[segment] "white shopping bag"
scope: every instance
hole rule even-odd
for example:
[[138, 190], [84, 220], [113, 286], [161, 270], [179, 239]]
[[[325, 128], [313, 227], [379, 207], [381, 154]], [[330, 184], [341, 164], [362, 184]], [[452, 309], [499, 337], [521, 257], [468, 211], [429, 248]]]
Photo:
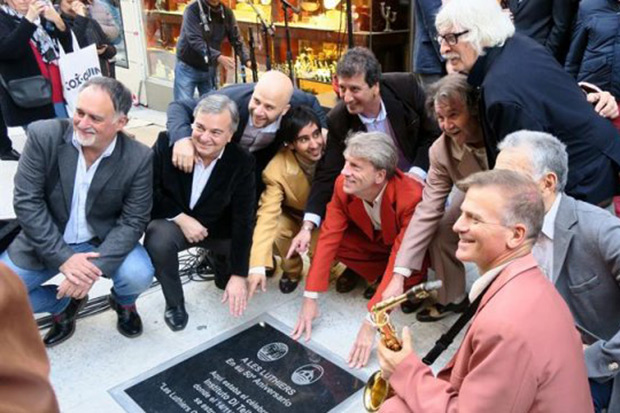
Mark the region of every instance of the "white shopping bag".
[[80, 48], [72, 31], [73, 45], [73, 52], [66, 54], [61, 45], [60, 48], [59, 68], [63, 87], [63, 95], [68, 113], [71, 118], [74, 112], [78, 94], [81, 85], [91, 78], [97, 76], [101, 76], [101, 71], [97, 51], [96, 44], [92, 44], [84, 48]]

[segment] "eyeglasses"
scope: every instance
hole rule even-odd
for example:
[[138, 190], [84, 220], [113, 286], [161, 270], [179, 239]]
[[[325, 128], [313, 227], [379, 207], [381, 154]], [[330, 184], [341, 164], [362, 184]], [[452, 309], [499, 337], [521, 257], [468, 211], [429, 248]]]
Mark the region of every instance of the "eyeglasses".
[[470, 32], [468, 31], [470, 30], [464, 30], [464, 31], [456, 33], [448, 33], [444, 35], [438, 35], [436, 39], [439, 44], [441, 44], [444, 40], [448, 45], [452, 46], [456, 45], [458, 42], [459, 37], [460, 37]]

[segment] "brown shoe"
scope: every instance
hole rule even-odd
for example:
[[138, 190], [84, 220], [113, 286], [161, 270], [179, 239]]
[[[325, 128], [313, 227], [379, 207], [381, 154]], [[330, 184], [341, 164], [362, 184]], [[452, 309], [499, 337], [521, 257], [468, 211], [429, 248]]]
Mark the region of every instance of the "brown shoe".
[[337, 292], [342, 293], [346, 293], [352, 291], [356, 287], [359, 277], [356, 273], [351, 270], [352, 269], [347, 268], [343, 272], [336, 280], [336, 288]]
[[464, 312], [469, 305], [469, 300], [467, 296], [459, 303], [451, 303], [444, 305], [437, 303], [428, 307], [421, 311], [416, 314], [416, 319], [421, 322], [432, 322], [437, 321], [446, 317], [452, 314]]

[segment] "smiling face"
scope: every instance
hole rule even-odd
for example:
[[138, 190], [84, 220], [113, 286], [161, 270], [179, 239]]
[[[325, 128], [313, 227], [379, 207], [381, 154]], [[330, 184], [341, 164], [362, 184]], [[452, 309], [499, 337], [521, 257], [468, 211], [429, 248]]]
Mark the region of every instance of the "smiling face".
[[364, 114], [371, 116], [374, 109], [377, 105], [380, 99], [379, 90], [379, 83], [369, 86], [366, 82], [364, 73], [360, 73], [351, 77], [338, 76], [339, 89], [341, 97], [346, 106], [348, 112], [353, 115]]
[[502, 262], [506, 256], [511, 254], [510, 248], [512, 237], [512, 229], [502, 224], [502, 216], [505, 206], [504, 196], [502, 192], [492, 187], [483, 188], [473, 187], [467, 191], [465, 199], [461, 206], [462, 213], [452, 229], [460, 236], [456, 256], [461, 261], [475, 263], [482, 274]]
[[275, 71], [269, 71], [262, 75], [254, 90], [249, 102], [248, 107], [252, 123], [257, 128], [263, 128], [273, 123], [289, 109], [289, 102], [293, 93], [293, 87], [289, 78], [281, 72]]
[[112, 100], [108, 94], [103, 90], [95, 86], [90, 86], [83, 90], [79, 93], [75, 112], [73, 118], [73, 124], [78, 142], [84, 147], [89, 147], [103, 151], [110, 144], [117, 134], [127, 123], [127, 115], [120, 115], [115, 112]]
[[295, 151], [299, 157], [301, 157], [308, 163], [315, 163], [322, 157], [325, 145], [325, 139], [319, 126], [314, 123], [310, 123], [303, 128], [302, 128], [294, 140], [291, 145], [291, 149]]
[[372, 200], [373, 196], [367, 196], [378, 191], [386, 181], [386, 171], [377, 169], [371, 162], [364, 158], [349, 156], [345, 155], [345, 165], [341, 173], [344, 177], [343, 185], [343, 189], [346, 194], [353, 195], [366, 200]]
[[[461, 36], [454, 45], [450, 45], [445, 39], [440, 42], [440, 52], [446, 61], [446, 65], [450, 68], [451, 72], [456, 72], [469, 73], [478, 58], [478, 54], [469, 41], [464, 40]], [[460, 33], [461, 31], [451, 29], [438, 33], [442, 36], [445, 36], [451, 33]]]
[[473, 145], [482, 143], [482, 137], [480, 133], [480, 129], [478, 119], [470, 115], [470, 113], [466, 105], [461, 99], [454, 98], [448, 101], [436, 101], [434, 105], [438, 124], [442, 131], [459, 145], [467, 143]]
[[218, 157], [225, 146], [232, 139], [233, 133], [231, 129], [232, 120], [228, 109], [216, 114], [201, 112], [198, 113], [192, 126], [192, 132], [191, 139], [197, 154], [198, 154], [205, 164], [210, 162]]

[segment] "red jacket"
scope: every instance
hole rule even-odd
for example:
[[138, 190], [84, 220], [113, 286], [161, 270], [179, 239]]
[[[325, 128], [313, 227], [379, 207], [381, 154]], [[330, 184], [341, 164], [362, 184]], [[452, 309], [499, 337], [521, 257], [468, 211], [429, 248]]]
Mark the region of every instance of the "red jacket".
[[[369, 260], [364, 266], [363, 272], [356, 269], [361, 275], [374, 279], [383, 272], [383, 279], [375, 295], [368, 304], [368, 309], [380, 300], [382, 292], [392, 278], [394, 261], [403, 237], [416, 206], [422, 200], [422, 186], [412, 178], [397, 170], [395, 175], [389, 180], [382, 199], [381, 210], [381, 233], [376, 235], [371, 221], [360, 198], [345, 193], [343, 189], [343, 176], [339, 176], [335, 183], [333, 196], [327, 208], [325, 221], [322, 226], [306, 285], [306, 291], [324, 292], [328, 289], [330, 269], [331, 264], [336, 257], [345, 233], [352, 226], [358, 227], [357, 233], [363, 234], [360, 241], [359, 261]], [[372, 260], [368, 253], [369, 248], [376, 250], [382, 244], [391, 247], [387, 268], [384, 261]]]

